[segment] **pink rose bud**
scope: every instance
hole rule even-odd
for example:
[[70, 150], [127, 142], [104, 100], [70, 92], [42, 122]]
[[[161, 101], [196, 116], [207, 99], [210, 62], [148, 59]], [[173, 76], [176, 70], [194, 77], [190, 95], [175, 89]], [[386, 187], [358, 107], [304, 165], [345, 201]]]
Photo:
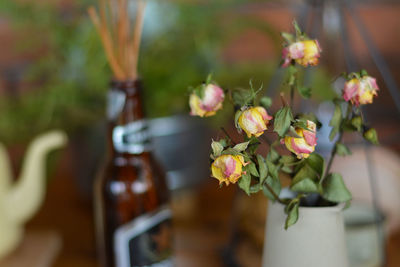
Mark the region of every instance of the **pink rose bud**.
[[255, 107], [249, 108], [242, 112], [240, 116], [239, 115], [238, 123], [241, 129], [244, 130], [249, 138], [252, 136], [258, 137], [258, 136], [262, 135], [267, 128], [269, 122], [272, 118], [263, 107], [259, 106]]
[[346, 82], [344, 88], [343, 93], [343, 97], [345, 101], [349, 101], [357, 106], [372, 103], [375, 96], [377, 96], [377, 92], [379, 89], [376, 82], [375, 78], [368, 76], [364, 76], [360, 78], [354, 78]]
[[191, 112], [190, 114], [194, 116], [207, 117], [215, 115], [217, 110], [222, 109], [222, 104], [224, 100], [224, 93], [221, 88], [217, 86], [212, 84], [208, 84], [208, 85], [202, 88], [202, 99], [195, 93], [190, 94], [189, 104], [191, 108]]
[[307, 122], [307, 126], [308, 130], [297, 127], [295, 130], [300, 137], [292, 137], [286, 136], [284, 139], [284, 143], [288, 150], [296, 154], [298, 159], [306, 158], [313, 152], [317, 144], [316, 131], [316, 124], [308, 119]]
[[306, 41], [301, 41], [293, 43], [283, 49], [282, 54], [284, 62], [282, 66], [285, 67], [289, 66], [291, 61], [294, 60], [299, 64], [305, 67], [309, 65], [313, 66], [318, 64], [321, 51], [322, 51], [317, 40], [304, 40]]
[[242, 168], [246, 165], [243, 156], [237, 155], [221, 155], [215, 159], [211, 166], [212, 176], [217, 179], [218, 179], [220, 184], [224, 183], [224, 181], [227, 186], [231, 183], [235, 184], [243, 174]]

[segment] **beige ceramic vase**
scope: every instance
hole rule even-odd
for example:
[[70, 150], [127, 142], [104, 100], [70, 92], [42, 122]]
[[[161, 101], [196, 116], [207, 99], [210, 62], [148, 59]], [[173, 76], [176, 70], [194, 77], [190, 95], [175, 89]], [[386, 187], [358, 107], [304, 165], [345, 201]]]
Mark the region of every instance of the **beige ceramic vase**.
[[345, 204], [341, 204], [331, 207], [299, 207], [299, 218], [296, 224], [292, 226], [287, 230], [284, 229], [286, 215], [282, 204], [269, 202], [263, 256], [263, 267], [348, 267], [345, 236], [344, 223], [342, 211]]

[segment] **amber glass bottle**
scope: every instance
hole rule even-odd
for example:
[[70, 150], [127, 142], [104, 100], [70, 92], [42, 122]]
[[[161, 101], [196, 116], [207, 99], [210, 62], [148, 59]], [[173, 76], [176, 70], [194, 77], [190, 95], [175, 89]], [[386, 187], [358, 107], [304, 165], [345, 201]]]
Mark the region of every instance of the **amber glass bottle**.
[[143, 113], [141, 97], [141, 83], [138, 79], [134, 81], [116, 81], [112, 82], [108, 98], [108, 143], [109, 151], [107, 161], [95, 184], [95, 201], [97, 233], [100, 257], [104, 267], [173, 266], [171, 255], [171, 213], [168, 207], [168, 190], [166, 184], [164, 172], [160, 169], [151, 152], [152, 148], [148, 131], [148, 126]]

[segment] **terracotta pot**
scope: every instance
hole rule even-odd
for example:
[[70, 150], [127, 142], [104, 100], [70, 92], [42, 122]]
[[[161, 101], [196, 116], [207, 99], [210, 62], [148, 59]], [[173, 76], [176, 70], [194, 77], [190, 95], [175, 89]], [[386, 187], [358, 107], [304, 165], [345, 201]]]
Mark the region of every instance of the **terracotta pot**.
[[299, 207], [299, 218], [296, 224], [292, 226], [287, 230], [284, 229], [286, 215], [282, 204], [270, 202], [268, 210], [265, 237], [263, 257], [263, 267], [333, 267], [348, 267], [343, 215], [342, 212], [344, 204], [340, 204], [332, 207]]

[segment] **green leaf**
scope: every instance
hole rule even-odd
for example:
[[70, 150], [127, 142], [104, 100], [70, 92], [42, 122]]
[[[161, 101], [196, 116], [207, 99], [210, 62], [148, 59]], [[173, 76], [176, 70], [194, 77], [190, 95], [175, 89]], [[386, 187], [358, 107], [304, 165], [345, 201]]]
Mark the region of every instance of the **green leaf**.
[[277, 161], [280, 157], [279, 153], [274, 149], [271, 147], [267, 156], [267, 160], [271, 161], [273, 163]]
[[295, 41], [295, 36], [292, 34], [285, 32], [281, 32], [281, 35], [285, 40], [288, 44], [294, 43]]
[[284, 155], [280, 158], [279, 162], [283, 164], [284, 165], [288, 165], [290, 166], [294, 164], [292, 163], [295, 163], [297, 159], [293, 156], [289, 155]]
[[259, 169], [260, 184], [263, 184], [268, 174], [268, 168], [266, 163], [264, 159], [261, 155], [257, 154], [257, 158]]
[[268, 109], [272, 104], [272, 99], [269, 97], [265, 96], [261, 98], [260, 101], [260, 105], [266, 109]]
[[289, 130], [286, 134], [286, 136], [298, 138], [302, 138], [303, 137], [299, 136], [295, 130], [295, 129], [292, 125], [291, 127], [290, 125]]
[[320, 155], [316, 153], [313, 153], [309, 155], [310, 156], [306, 159], [306, 163], [317, 173], [318, 173], [321, 177], [324, 171], [324, 158]]
[[290, 188], [292, 191], [304, 193], [319, 193], [318, 186], [314, 181], [309, 178], [306, 178], [294, 184], [292, 184]]
[[360, 75], [363, 76], [368, 76], [368, 72], [364, 69], [363, 68], [360, 72]]
[[289, 174], [293, 173], [293, 171], [291, 167], [289, 166], [282, 166], [281, 169], [282, 171]]
[[266, 186], [265, 184], [267, 184], [277, 196], [279, 196], [281, 189], [281, 184], [279, 180], [280, 179], [276, 179], [270, 176], [269, 175], [265, 181], [265, 183], [263, 186], [263, 191], [264, 195], [270, 199], [272, 201], [276, 201], [275, 197], [273, 195]]
[[345, 184], [341, 175], [336, 173], [332, 173], [327, 176], [323, 182], [323, 195], [322, 193], [323, 198], [329, 201], [340, 203], [338, 202], [345, 202], [351, 200], [352, 198], [350, 191], [347, 188]]
[[316, 115], [312, 113], [304, 113], [306, 114], [302, 114], [298, 115], [298, 119], [305, 122], [308, 120], [313, 121], [316, 125], [318, 130], [322, 125], [322, 124], [318, 119]]
[[[252, 136], [248, 141], [250, 142], [248, 148], [248, 152], [251, 154], [255, 154], [256, 151], [258, 147], [261, 143], [260, 142], [256, 137]], [[247, 140], [247, 135], [246, 138]]]
[[240, 107], [245, 106], [252, 101], [252, 94], [251, 90], [241, 89], [237, 89], [231, 93], [233, 98], [234, 104], [240, 106]]
[[278, 179], [279, 178], [278, 173], [278, 169], [276, 165], [267, 159], [266, 162], [269, 174], [276, 179]]
[[357, 116], [351, 119], [351, 124], [356, 130], [360, 132], [362, 130], [362, 126], [363, 122], [361, 116]]
[[224, 149], [224, 148], [221, 144], [221, 143], [216, 141], [212, 141], [212, 144], [211, 145], [214, 157], [219, 157]]
[[262, 191], [262, 187], [261, 184], [254, 184], [256, 185], [252, 185], [250, 188], [250, 192], [251, 194], [258, 193], [261, 189]]
[[294, 184], [298, 183], [303, 180], [309, 178], [307, 179], [316, 180], [317, 178], [317, 174], [315, 170], [307, 164], [305, 164], [296, 174], [293, 179], [292, 184]]
[[242, 113], [242, 112], [243, 111], [240, 110], [236, 111], [234, 119], [235, 125], [236, 128], [239, 129], [240, 129], [239, 122], [239, 118]]
[[297, 38], [301, 37], [302, 33], [303, 34], [297, 22], [297, 21], [294, 20], [293, 23], [293, 25], [295, 29], [296, 36]]
[[250, 195], [250, 192], [251, 178], [250, 174], [243, 174], [238, 183], [239, 187], [248, 195]]
[[227, 147], [228, 143], [226, 139], [220, 139], [219, 142], [224, 148]]
[[311, 88], [302, 86], [298, 86], [297, 88], [299, 93], [303, 98], [307, 99], [311, 97], [311, 90], [312, 92]]
[[194, 88], [193, 92], [200, 98], [203, 99], [204, 97], [206, 85], [204, 84], [202, 84], [200, 85], [195, 88]]
[[213, 76], [211, 72], [210, 75], [209, 73], [206, 80], [206, 84], [210, 84], [212, 81], [212, 76]]
[[336, 146], [336, 151], [339, 156], [343, 156], [350, 155], [352, 154], [349, 148], [345, 145], [341, 143], [337, 143]]
[[283, 106], [280, 110], [279, 109], [275, 115], [274, 124], [274, 131], [281, 137], [283, 137], [289, 129], [291, 122], [293, 119], [292, 111], [291, 111], [290, 107], [286, 106], [284, 108]]
[[336, 104], [335, 106], [335, 110], [332, 118], [329, 124], [332, 128], [331, 132], [329, 137], [331, 141], [335, 138], [336, 135], [339, 131], [342, 119], [342, 112], [341, 108], [339, 104]]
[[248, 164], [245, 168], [245, 169], [249, 171], [251, 175], [258, 177], [260, 176], [257, 170], [256, 166], [254, 162], [252, 162]]
[[251, 142], [249, 141], [241, 143], [240, 143], [234, 146], [233, 149], [239, 152], [241, 152], [247, 149], [248, 145]]
[[310, 130], [307, 125], [307, 121], [303, 119], [296, 119], [293, 124], [294, 127], [296, 127], [304, 129], [310, 131]]
[[365, 132], [363, 136], [364, 136], [364, 140], [365, 139], [371, 143], [375, 145], [378, 145], [379, 143], [377, 133], [375, 129], [373, 128], [371, 128]]
[[228, 148], [221, 153], [223, 155], [243, 155], [243, 154], [232, 148]]
[[291, 226], [295, 224], [298, 220], [299, 210], [299, 200], [297, 199], [293, 199], [289, 205], [288, 205], [286, 210], [287, 214], [287, 217], [285, 223], [285, 230], [286, 230]]

